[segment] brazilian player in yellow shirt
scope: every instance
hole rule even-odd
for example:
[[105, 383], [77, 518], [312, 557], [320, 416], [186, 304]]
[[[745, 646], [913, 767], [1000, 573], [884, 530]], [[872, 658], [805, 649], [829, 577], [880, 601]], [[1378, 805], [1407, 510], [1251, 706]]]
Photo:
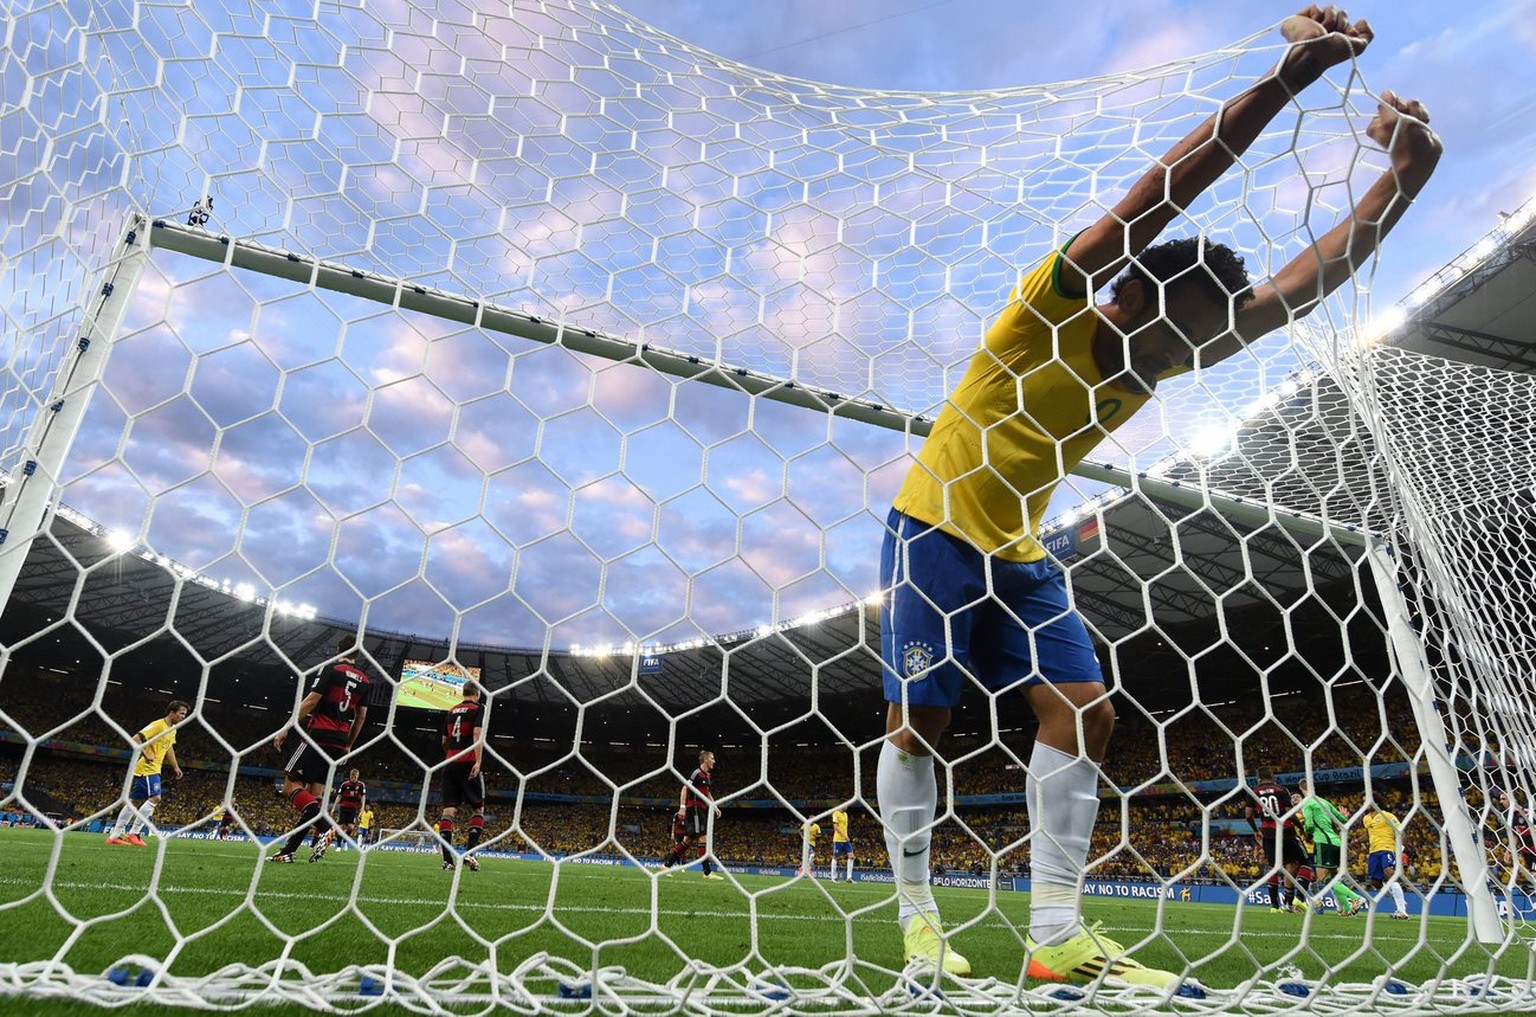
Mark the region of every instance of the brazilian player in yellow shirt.
[[1360, 822], [1367, 834], [1369, 851], [1367, 877], [1378, 898], [1381, 890], [1385, 887], [1392, 897], [1395, 907], [1392, 918], [1404, 920], [1409, 918], [1405, 896], [1400, 880], [1396, 879], [1401, 837], [1400, 823], [1394, 814], [1381, 809], [1374, 801], [1368, 801], [1366, 811]]
[[807, 821], [802, 827], [802, 863], [799, 871], [800, 875], [815, 877], [815, 870], [817, 842], [821, 833], [821, 828], [819, 824], [813, 821]]
[[[1329, 67], [1363, 55], [1374, 37], [1370, 26], [1334, 8], [1311, 7], [1286, 23], [1291, 44], [1274, 70], [1234, 98], [1154, 164], [1111, 210], [1025, 273], [940, 414], [894, 502], [882, 551], [882, 651], [887, 712], [886, 737], [877, 767], [877, 797], [897, 893], [905, 959], [963, 976], [971, 965], [945, 934], [931, 889], [930, 843], [938, 801], [933, 755], [964, 687], [1023, 692], [1040, 723], [1025, 785], [1033, 882], [1025, 964], [1029, 978], [1082, 982], [1105, 978], [1194, 994], [1201, 991], [1172, 972], [1146, 968], [1081, 918], [1081, 887], [1098, 807], [1098, 782], [1115, 715], [1087, 627], [1072, 608], [1065, 581], [1037, 538], [1055, 486], [1094, 448], [1148, 402], [1161, 378], [1213, 364], [1313, 310], [1363, 264], [1430, 178], [1442, 150], [1421, 104], [1384, 93], [1367, 135], [1389, 152], [1389, 168], [1362, 194], [1348, 217], [1266, 282], [1251, 288], [1240, 257], [1203, 237], [1152, 244], [1200, 194], [1226, 172], [1268, 124]], [[1115, 279], [1102, 302], [1094, 295]]]
[[179, 780], [183, 774], [175, 757], [176, 726], [187, 717], [190, 707], [185, 701], [173, 700], [168, 704], [165, 716], [150, 723], [134, 735], [134, 764], [128, 802], [123, 805], [106, 839], [108, 845], [147, 847], [141, 836], [161, 798], [163, 765], [168, 762], [175, 777]]
[[849, 815], [844, 809], [837, 809], [832, 814], [833, 833], [831, 866], [829, 875], [832, 881], [837, 881], [838, 866], [841, 859], [846, 859], [846, 880], [852, 883], [853, 863], [852, 845], [849, 835]]

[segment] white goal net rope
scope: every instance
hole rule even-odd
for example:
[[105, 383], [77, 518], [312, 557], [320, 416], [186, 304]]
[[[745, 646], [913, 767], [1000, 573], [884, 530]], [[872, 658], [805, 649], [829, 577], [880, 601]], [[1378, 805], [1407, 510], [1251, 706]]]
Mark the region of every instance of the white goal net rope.
[[[0, 671], [3, 807], [42, 832], [7, 831], [0, 929], [28, 949], [0, 961], [0, 993], [221, 1008], [282, 999], [331, 1010], [402, 1001], [418, 1011], [793, 1012], [1011, 1009], [1500, 1010], [1531, 1001], [1519, 920], [1471, 932], [1466, 891], [1525, 914], [1518, 864], [1463, 878], [1502, 790], [1531, 788], [1527, 577], [1520, 569], [1533, 478], [1477, 413], [1492, 390], [1517, 428], [1529, 387], [1379, 350], [1357, 360], [1350, 325], [1370, 299], [1366, 275], [1314, 316], [1221, 367], [1174, 383], [1097, 453], [1108, 465], [1062, 484], [1072, 593], [1101, 643], [1121, 719], [1088, 877], [1100, 893], [1149, 898], [1143, 923], [1115, 934], [1207, 987], [1203, 998], [1020, 983], [1024, 721], [1001, 699], [961, 717], [943, 765], [940, 847], [959, 901], [954, 933], [1014, 945], [982, 978], [946, 982], [942, 1002], [902, 969], [872, 787], [882, 705], [873, 601], [882, 520], [916, 446], [1021, 271], [1096, 218], [1166, 149], [1279, 58], [1273, 33], [1179, 62], [1047, 87], [939, 94], [875, 92], [785, 78], [710, 56], [598, 2], [523, 0], [501, 5], [324, 4], [292, 10], [222, 3], [12, 3], [0, 16], [0, 325], [4, 339], [0, 572], [11, 586]], [[1267, 769], [1332, 778], [1347, 812], [1393, 804], [1416, 853], [1415, 921], [1246, 929], [1242, 902], [1263, 888], [1236, 787]], [[1382, 161], [1362, 132], [1375, 102], [1348, 66], [1280, 114], [1232, 172], [1188, 210], [1186, 228], [1231, 245], [1261, 279], [1332, 227]], [[295, 821], [273, 794], [272, 740], [341, 635], [353, 635], [376, 692], [356, 755], [378, 814], [319, 866], [268, 867], [255, 847]], [[438, 687], [401, 682], [447, 662], [475, 670], [491, 695], [483, 872], [437, 871]], [[720, 753], [723, 814], [710, 832], [729, 884], [706, 908], [648, 866], [667, 854], [679, 785], [702, 747]], [[128, 795], [131, 738], [174, 697], [191, 704], [148, 852], [104, 856], [100, 836]], [[860, 879], [841, 897], [796, 874], [807, 823], [852, 813]], [[1430, 757], [1457, 769], [1475, 804], [1447, 801]], [[1185, 905], [1214, 916], [1216, 933], [1180, 939]], [[1394, 615], [1425, 634], [1419, 658], [1391, 640]], [[1440, 710], [1402, 672], [1417, 667], [1447, 696]], [[1235, 444], [1212, 454], [1202, 437], [1246, 422]], [[1435, 440], [1476, 451], [1445, 472]], [[239, 820], [220, 834], [215, 821], [232, 797]], [[1371, 584], [1394, 567], [1403, 594]]]

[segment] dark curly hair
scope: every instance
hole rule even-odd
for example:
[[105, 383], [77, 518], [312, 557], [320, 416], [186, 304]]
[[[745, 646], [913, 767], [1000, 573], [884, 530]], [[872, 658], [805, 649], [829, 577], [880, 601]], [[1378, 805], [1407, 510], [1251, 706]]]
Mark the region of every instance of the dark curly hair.
[[1117, 300], [1123, 286], [1132, 279], [1139, 279], [1150, 291], [1156, 286], [1188, 281], [1200, 285], [1204, 293], [1218, 304], [1224, 305], [1230, 300], [1235, 310], [1239, 310], [1254, 297], [1254, 292], [1242, 257], [1225, 245], [1197, 237], [1172, 240], [1148, 247], [1132, 260], [1130, 267], [1112, 284], [1111, 297]]

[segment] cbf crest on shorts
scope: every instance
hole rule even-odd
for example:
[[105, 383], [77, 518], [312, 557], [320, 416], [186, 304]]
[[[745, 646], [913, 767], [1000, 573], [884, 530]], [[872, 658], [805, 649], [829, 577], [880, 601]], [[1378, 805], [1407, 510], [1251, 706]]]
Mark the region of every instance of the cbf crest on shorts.
[[903, 675], [906, 679], [917, 680], [927, 677], [935, 659], [932, 645], [919, 641], [912, 641], [905, 644], [902, 649], [902, 659]]

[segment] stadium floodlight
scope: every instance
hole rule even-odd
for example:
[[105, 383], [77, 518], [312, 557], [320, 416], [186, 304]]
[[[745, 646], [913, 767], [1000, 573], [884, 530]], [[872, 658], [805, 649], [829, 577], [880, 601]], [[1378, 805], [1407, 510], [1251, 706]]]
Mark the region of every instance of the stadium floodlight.
[[1201, 427], [1196, 431], [1189, 444], [1192, 453], [1202, 458], [1212, 459], [1220, 456], [1232, 448], [1235, 436], [1231, 425], [1224, 423], [1210, 423]]

